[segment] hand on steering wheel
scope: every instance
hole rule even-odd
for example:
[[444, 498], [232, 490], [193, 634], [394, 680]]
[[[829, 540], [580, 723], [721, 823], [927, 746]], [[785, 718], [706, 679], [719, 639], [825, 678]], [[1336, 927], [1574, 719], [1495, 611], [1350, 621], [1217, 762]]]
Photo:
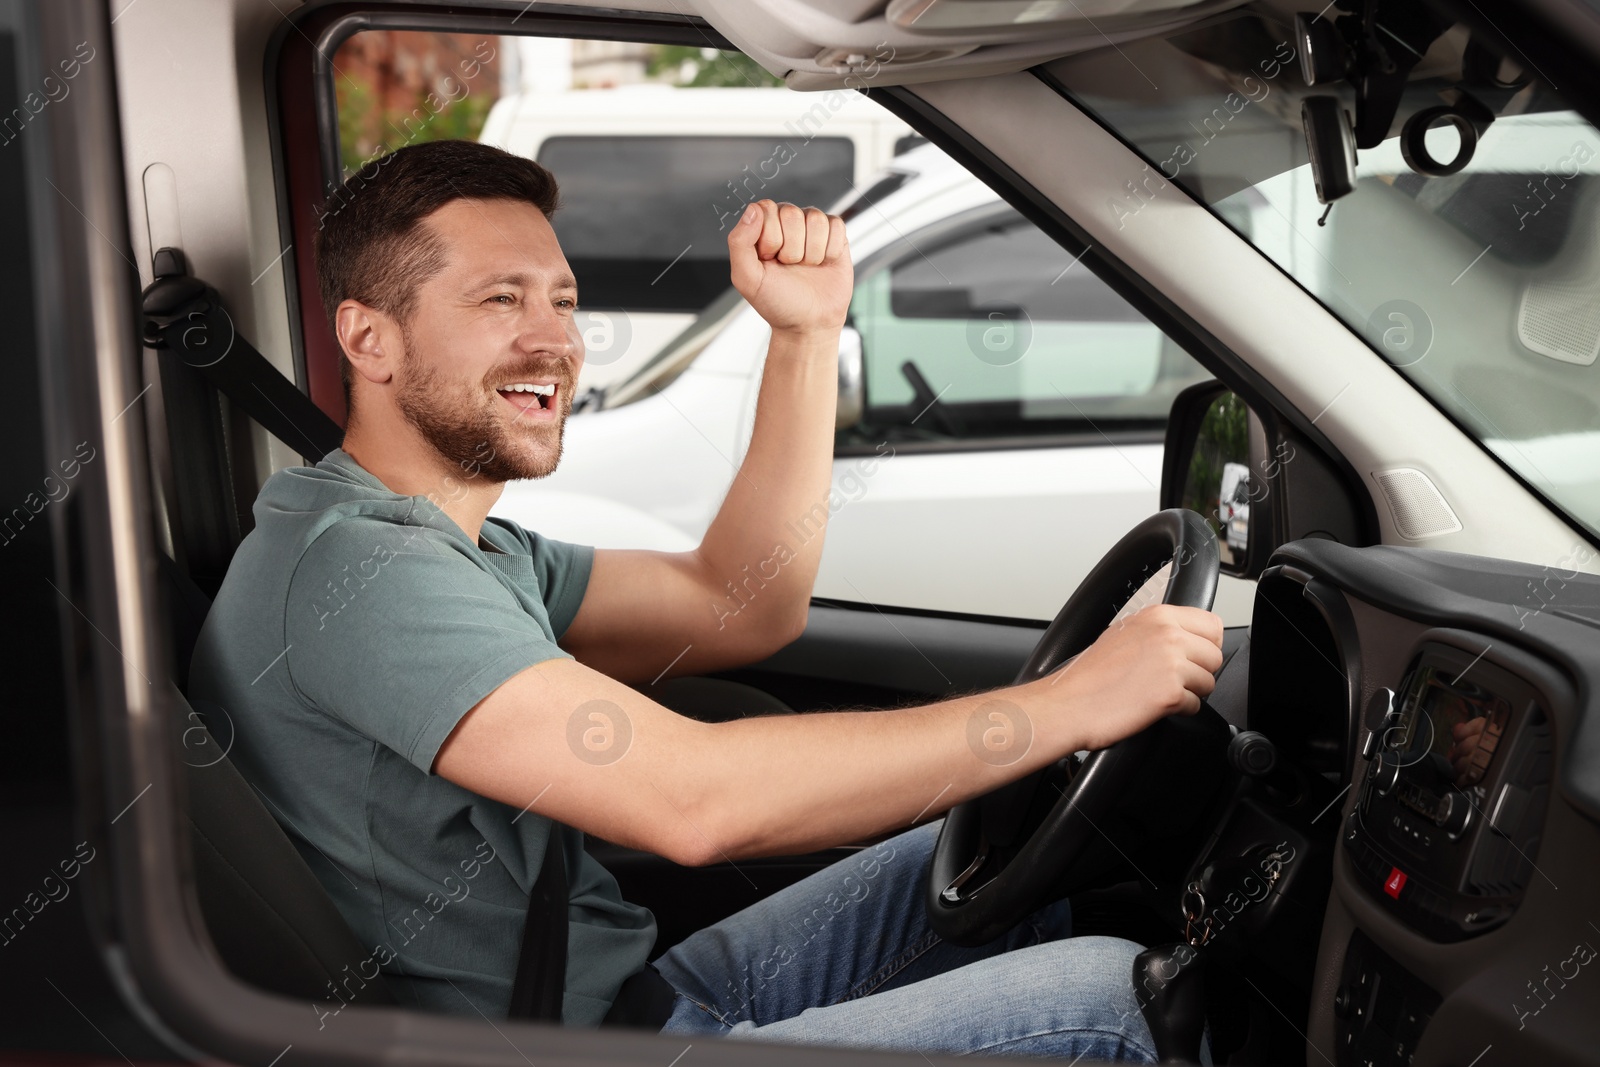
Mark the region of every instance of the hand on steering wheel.
[[1221, 668], [1223, 627], [1220, 617], [1202, 608], [1163, 603], [1152, 605], [1113, 623], [1091, 646], [1046, 677], [1027, 684], [1048, 693], [1051, 688], [1066, 695], [1059, 683], [1070, 676], [1072, 695], [1079, 704], [1094, 709], [1095, 715], [1081, 723], [1083, 748], [1097, 751], [1136, 733], [1172, 713], [1194, 714], [1215, 686], [1215, 672]]
[[[929, 868], [926, 902], [929, 924], [943, 939], [969, 947], [989, 942], [1062, 892], [1064, 878], [1074, 862], [1097, 846], [1121, 800], [1156, 794], [1155, 783], [1205, 790], [1214, 784], [1230, 732], [1216, 713], [1173, 715], [1197, 710], [1215, 683], [1210, 673], [1221, 665], [1221, 622], [1209, 613], [1219, 578], [1219, 552], [1215, 530], [1193, 511], [1172, 508], [1148, 518], [1117, 543], [1086, 577], [1045, 632], [1017, 679], [1017, 685], [1049, 686], [1071, 676], [1074, 704], [1096, 710], [1085, 744], [1096, 749], [1076, 765], [1068, 758], [948, 811]], [[1163, 604], [1107, 626], [1145, 581], [1170, 562], [1171, 569]], [[1145, 821], [1182, 825], [1200, 810], [1195, 797], [1183, 797], [1184, 810], [1157, 812]]]

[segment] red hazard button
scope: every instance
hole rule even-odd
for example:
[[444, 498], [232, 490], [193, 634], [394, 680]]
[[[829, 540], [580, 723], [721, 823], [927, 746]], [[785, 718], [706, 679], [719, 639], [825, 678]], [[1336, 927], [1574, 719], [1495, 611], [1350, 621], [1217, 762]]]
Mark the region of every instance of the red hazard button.
[[1407, 875], [1397, 867], [1393, 867], [1384, 884], [1384, 892], [1391, 897], [1398, 900], [1401, 892], [1407, 880]]

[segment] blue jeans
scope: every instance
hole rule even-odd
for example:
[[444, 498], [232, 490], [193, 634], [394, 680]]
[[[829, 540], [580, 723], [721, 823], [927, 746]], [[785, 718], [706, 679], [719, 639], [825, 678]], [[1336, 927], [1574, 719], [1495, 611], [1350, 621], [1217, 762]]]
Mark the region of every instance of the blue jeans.
[[934, 822], [865, 849], [684, 940], [656, 961], [655, 967], [677, 992], [673, 1013], [660, 1033], [855, 1047], [1154, 1063], [1154, 1044], [1137, 1005], [1131, 974], [1138, 945], [1112, 937], [1070, 937], [1070, 905], [1066, 900], [1043, 908], [991, 944], [968, 949], [942, 941], [926, 924], [923, 896], [929, 862], [940, 824]]

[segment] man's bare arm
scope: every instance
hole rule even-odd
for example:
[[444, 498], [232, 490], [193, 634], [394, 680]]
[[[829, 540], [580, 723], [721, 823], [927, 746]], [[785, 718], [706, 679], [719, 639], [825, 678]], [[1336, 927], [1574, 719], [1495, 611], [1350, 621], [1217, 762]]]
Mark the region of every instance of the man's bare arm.
[[[909, 709], [771, 716], [708, 725], [682, 717], [591, 668], [565, 660], [548, 661], [514, 676], [466, 715], [441, 749], [435, 772], [480, 795], [532, 810], [595, 835], [693, 865], [764, 855], [792, 854], [857, 841], [906, 826], [1031, 772], [1074, 750], [1103, 747], [1172, 712], [1193, 712], [1212, 688], [1221, 657], [1222, 621], [1209, 612], [1158, 604], [1116, 625], [1070, 665], [1044, 679], [1011, 688]], [[1014, 750], [974, 749], [973, 738], [1006, 725], [995, 713], [1010, 718]]]
[[760, 201], [729, 235], [732, 280], [772, 328], [750, 445], [720, 510], [696, 551], [681, 553], [599, 549], [584, 601], [561, 643], [582, 663], [624, 681], [651, 681], [670, 665], [672, 674], [695, 674], [748, 663], [763, 658], [800, 635], [820, 559], [828, 507], [837, 380], [838, 337], [851, 294], [852, 270], [843, 222], [820, 211]]

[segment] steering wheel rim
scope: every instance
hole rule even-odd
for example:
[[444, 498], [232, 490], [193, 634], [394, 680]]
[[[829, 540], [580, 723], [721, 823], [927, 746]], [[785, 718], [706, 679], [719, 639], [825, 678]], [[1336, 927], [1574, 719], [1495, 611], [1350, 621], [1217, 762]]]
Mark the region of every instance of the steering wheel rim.
[[[1137, 734], [1088, 755], [1043, 821], [1021, 844], [1016, 840], [1036, 793], [1052, 769], [1047, 767], [983, 796], [961, 803], [947, 812], [932, 858], [925, 897], [929, 925], [939, 936], [958, 945], [976, 946], [992, 941], [1038, 907], [1084, 849], [1150, 752], [1160, 744], [1170, 719], [1163, 719]], [[1170, 562], [1172, 566], [1162, 602], [1211, 609], [1219, 580], [1220, 555], [1216, 532], [1199, 514], [1174, 507], [1143, 520], [1113, 546], [1077, 587], [1043, 635], [1016, 678], [1017, 685], [1040, 678], [1092, 644], [1145, 582]], [[1003, 857], [998, 870], [984, 878], [995, 856]]]

